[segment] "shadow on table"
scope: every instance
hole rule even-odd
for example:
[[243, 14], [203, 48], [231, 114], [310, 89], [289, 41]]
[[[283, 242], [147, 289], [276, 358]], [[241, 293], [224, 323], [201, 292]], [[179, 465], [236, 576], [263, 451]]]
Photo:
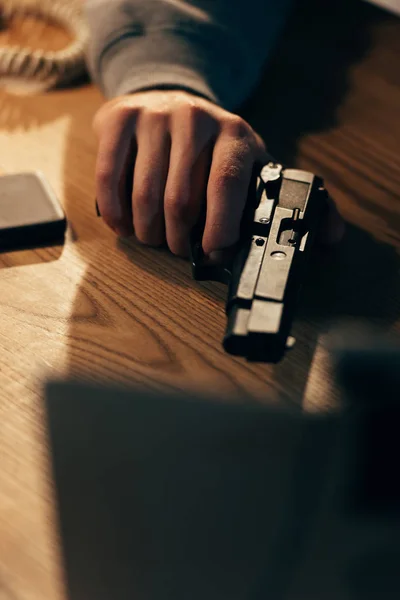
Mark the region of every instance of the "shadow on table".
[[126, 392], [99, 387], [64, 385], [50, 386], [46, 398], [70, 600], [132, 600], [243, 600], [283, 599], [283, 591], [289, 584], [318, 502], [335, 433], [336, 417], [305, 415], [258, 406], [230, 405], [177, 395], [149, 395], [137, 389]]
[[353, 318], [366, 324], [375, 322], [384, 333], [398, 318], [400, 313], [400, 256], [396, 249], [373, 238], [370, 234], [355, 226], [348, 224], [344, 238], [336, 248], [314, 253], [307, 276], [307, 281], [302, 292], [300, 318], [311, 317], [318, 319], [322, 318], [326, 322]]

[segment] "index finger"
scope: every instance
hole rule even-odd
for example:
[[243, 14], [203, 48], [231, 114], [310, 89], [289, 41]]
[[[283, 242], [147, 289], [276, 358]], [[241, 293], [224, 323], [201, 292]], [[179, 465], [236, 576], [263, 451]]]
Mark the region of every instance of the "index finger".
[[222, 134], [217, 140], [214, 147], [212, 163], [207, 190], [207, 206], [206, 221], [202, 244], [205, 254], [226, 248], [234, 244], [239, 237], [241, 220], [248, 193], [254, 163], [256, 158], [253, 147], [248, 140], [235, 139], [230, 136]]
[[111, 122], [109, 126], [103, 128], [100, 137], [96, 165], [96, 194], [99, 211], [105, 222], [117, 233], [121, 235], [129, 235], [133, 233], [133, 225], [131, 215], [131, 202], [125, 189], [126, 171], [133, 159], [133, 152], [132, 144], [134, 137], [135, 119], [133, 115], [129, 118], [118, 118]]

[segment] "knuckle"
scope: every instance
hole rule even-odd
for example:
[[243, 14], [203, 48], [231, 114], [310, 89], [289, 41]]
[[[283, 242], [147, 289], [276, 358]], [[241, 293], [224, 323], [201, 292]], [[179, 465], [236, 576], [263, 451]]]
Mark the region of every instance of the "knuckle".
[[165, 211], [168, 215], [168, 217], [174, 221], [186, 222], [190, 221], [191, 214], [190, 207], [183, 194], [179, 196], [166, 192], [164, 201]]
[[243, 169], [242, 165], [235, 162], [231, 162], [233, 163], [227, 165], [216, 175], [215, 179], [214, 184], [217, 190], [223, 190], [224, 188], [234, 186], [243, 183], [244, 177]]
[[247, 122], [243, 119], [237, 115], [230, 115], [225, 121], [225, 125], [228, 132], [235, 137], [241, 139], [246, 138], [250, 135], [251, 129]]
[[204, 109], [197, 104], [190, 102], [184, 102], [178, 109], [180, 116], [187, 120], [191, 122], [196, 122], [201, 119], [204, 113]]
[[98, 134], [105, 128], [119, 126], [125, 126], [127, 122], [135, 118], [138, 114], [139, 108], [131, 105], [127, 102], [123, 102], [119, 99], [118, 101], [111, 101], [107, 103], [98, 110], [92, 122], [94, 131]]
[[105, 166], [99, 165], [96, 171], [96, 180], [98, 188], [102, 190], [108, 191], [112, 191], [113, 181], [113, 170], [109, 166]]
[[237, 162], [233, 162], [227, 166], [226, 165], [222, 175], [225, 180], [237, 182], [243, 179], [243, 166]]
[[140, 210], [145, 210], [150, 208], [152, 199], [151, 190], [149, 186], [144, 183], [140, 185], [136, 186], [133, 192], [133, 202], [136, 208]]
[[116, 125], [121, 127], [125, 126], [134, 115], [134, 111], [129, 107], [124, 105], [120, 106], [116, 105], [110, 112], [110, 118], [114, 121]]
[[115, 104], [110, 106], [104, 117], [102, 122], [104, 127], [105, 126], [121, 129], [123, 128], [136, 117], [137, 112], [136, 108], [130, 106], [126, 104]]
[[158, 107], [146, 106], [142, 108], [141, 114], [141, 118], [148, 124], [157, 125], [164, 125], [168, 121], [169, 117], [169, 112], [168, 108]]
[[135, 180], [132, 195], [133, 203], [139, 208], [147, 209], [157, 204], [160, 199], [162, 199], [162, 194], [158, 182], [148, 174], [144, 174], [139, 178], [135, 178]]
[[218, 122], [214, 115], [205, 107], [195, 103], [186, 101], [176, 110], [176, 115], [180, 122], [184, 123], [187, 133], [187, 137], [190, 138], [199, 134], [199, 132], [208, 132], [213, 133], [218, 130]]

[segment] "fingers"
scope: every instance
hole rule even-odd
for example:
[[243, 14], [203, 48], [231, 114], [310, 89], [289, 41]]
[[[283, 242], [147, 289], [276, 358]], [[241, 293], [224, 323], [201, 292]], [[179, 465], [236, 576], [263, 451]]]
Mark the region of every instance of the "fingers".
[[207, 213], [205, 229], [203, 237], [203, 250], [207, 254], [226, 248], [234, 244], [239, 238], [241, 220], [246, 201], [254, 163], [263, 160], [265, 152], [265, 148], [261, 140], [254, 137], [249, 131], [249, 126], [244, 122], [235, 118], [222, 132], [216, 142], [213, 153], [213, 157], [207, 191]]
[[167, 115], [160, 113], [150, 118], [144, 113], [137, 127], [137, 139], [138, 149], [133, 178], [132, 206], [135, 232], [137, 239], [144, 244], [153, 245], [161, 245], [164, 240], [164, 195], [169, 163], [170, 147], [170, 138]]
[[121, 114], [106, 126], [100, 136], [96, 167], [96, 197], [100, 213], [107, 225], [120, 235], [130, 235], [133, 231], [129, 198], [126, 195], [126, 172], [131, 159], [133, 134], [135, 125], [135, 114], [131, 112], [128, 116]]
[[226, 111], [210, 102], [183, 92], [150, 91], [119, 98], [106, 104], [96, 115], [94, 127], [99, 138], [99, 148], [96, 169], [96, 188], [99, 210], [105, 222], [120, 235], [130, 235], [134, 229], [138, 239], [145, 244], [160, 245], [166, 237], [171, 252], [181, 255], [187, 254], [190, 231], [197, 221], [203, 203], [207, 203], [207, 213], [203, 244], [206, 253], [232, 245], [238, 237], [243, 209], [246, 202], [253, 166], [256, 161], [263, 163], [268, 159], [262, 140], [243, 119]]
[[187, 257], [190, 231], [197, 221], [200, 211], [202, 202], [205, 202], [208, 177], [212, 153], [211, 141], [217, 130], [216, 123], [206, 114], [196, 109], [196, 107], [188, 106], [175, 115], [172, 124], [171, 131], [172, 143], [168, 177], [165, 191], [164, 206], [166, 237], [169, 248], [175, 254]]

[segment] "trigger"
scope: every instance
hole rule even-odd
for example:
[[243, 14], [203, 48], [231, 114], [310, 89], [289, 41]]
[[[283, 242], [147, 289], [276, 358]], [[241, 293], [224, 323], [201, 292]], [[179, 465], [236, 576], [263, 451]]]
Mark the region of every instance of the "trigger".
[[282, 181], [280, 177], [279, 179], [273, 180], [269, 180], [265, 183], [265, 187], [266, 193], [268, 199], [274, 199], [274, 200], [279, 198], [279, 195]]

